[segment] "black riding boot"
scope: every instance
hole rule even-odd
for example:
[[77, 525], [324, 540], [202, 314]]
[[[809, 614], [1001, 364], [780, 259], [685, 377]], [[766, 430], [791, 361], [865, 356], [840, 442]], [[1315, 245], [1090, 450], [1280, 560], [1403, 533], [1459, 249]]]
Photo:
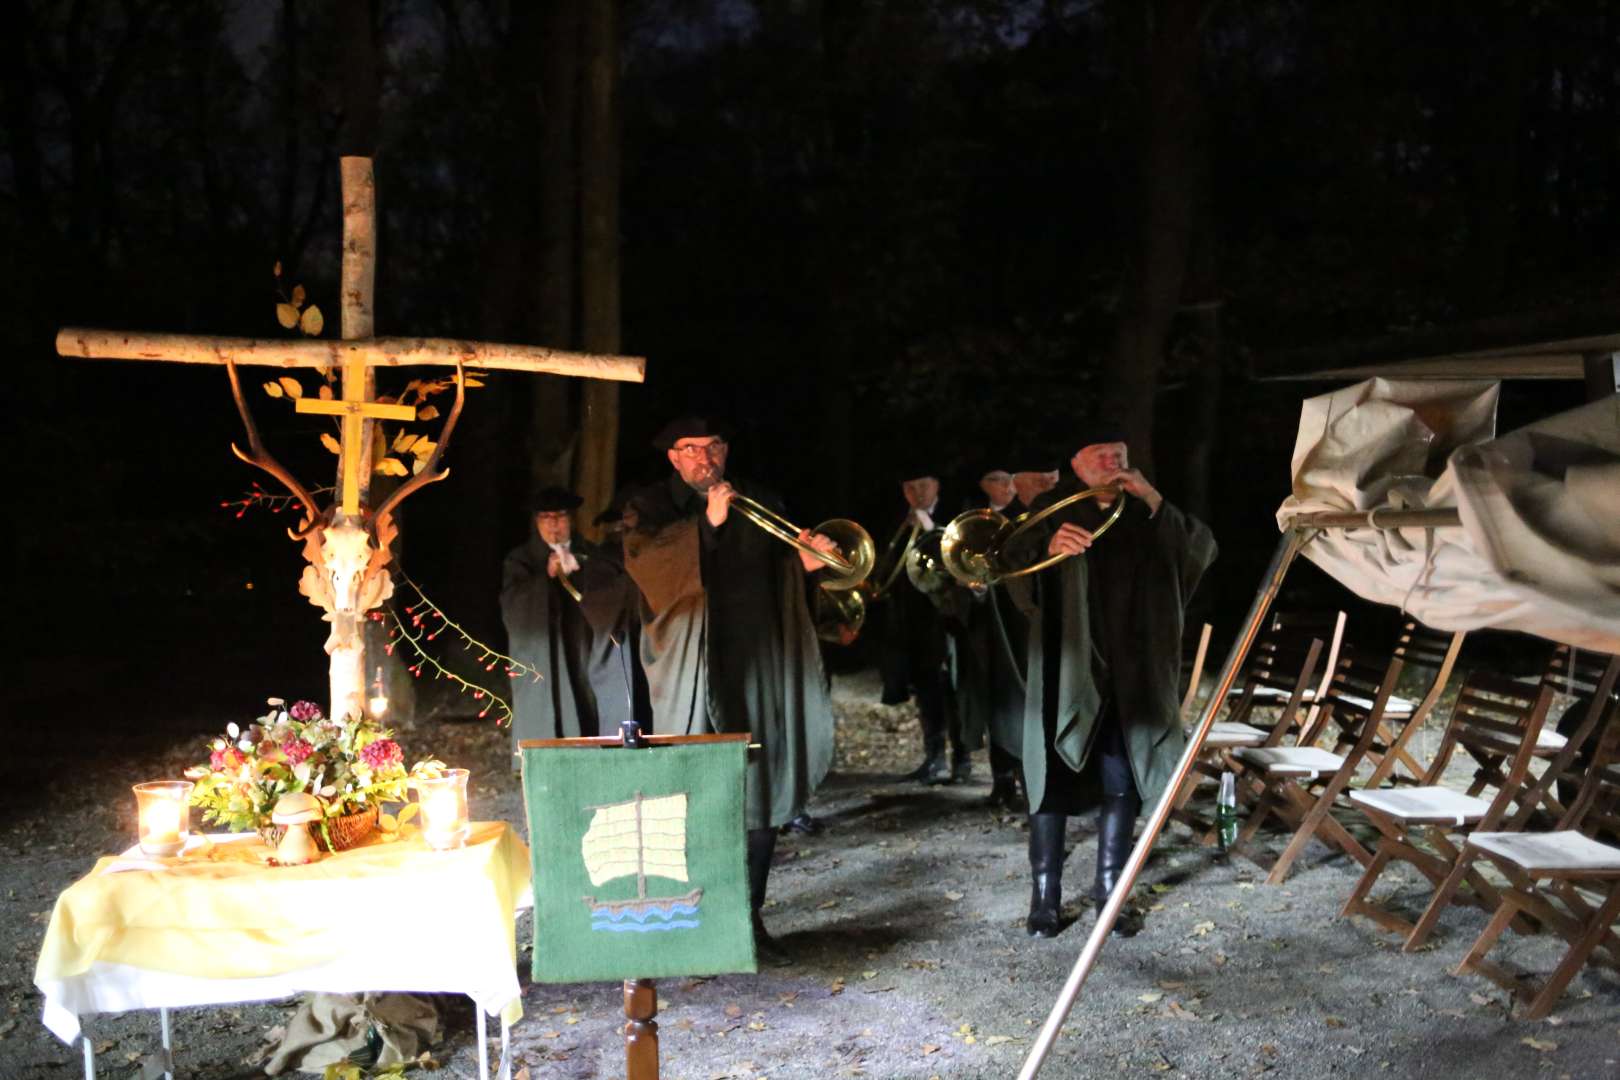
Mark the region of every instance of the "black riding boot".
[[746, 836], [746, 857], [753, 932], [755, 937], [756, 951], [760, 959], [775, 965], [789, 963], [787, 956], [765, 929], [761, 912], [765, 898], [777, 834], [775, 828], [748, 829]]
[[1062, 928], [1061, 907], [1061, 884], [1066, 816], [1058, 813], [1038, 813], [1030, 815], [1029, 854], [1032, 878], [1031, 906], [1026, 922], [1026, 932], [1032, 936], [1050, 938], [1056, 936]]
[[925, 735], [924, 745], [925, 759], [921, 765], [903, 777], [904, 780], [932, 784], [941, 784], [950, 782], [950, 773], [945, 756], [945, 741], [943, 736], [930, 733]]
[[1141, 801], [1133, 794], [1126, 796], [1104, 796], [1099, 813], [1098, 849], [1094, 881], [1090, 895], [1099, 905], [1106, 902], [1119, 880], [1132, 848], [1134, 825]]

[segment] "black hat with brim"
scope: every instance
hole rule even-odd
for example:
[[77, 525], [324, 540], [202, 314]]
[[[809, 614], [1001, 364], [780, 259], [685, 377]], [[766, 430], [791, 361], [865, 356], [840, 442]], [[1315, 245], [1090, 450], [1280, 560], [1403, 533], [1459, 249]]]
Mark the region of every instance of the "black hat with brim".
[[672, 449], [679, 440], [690, 438], [706, 438], [713, 437], [727, 440], [730, 436], [729, 428], [724, 423], [708, 417], [693, 415], [685, 415], [669, 421], [655, 436], [652, 441], [654, 448], [665, 451]]
[[549, 486], [540, 490], [530, 502], [534, 513], [558, 512], [571, 511], [579, 507], [583, 501], [581, 497], [568, 489], [558, 486]]
[[1125, 428], [1119, 422], [1106, 419], [1094, 419], [1080, 425], [1074, 444], [1075, 451], [1091, 445], [1110, 443], [1123, 443], [1128, 441]]

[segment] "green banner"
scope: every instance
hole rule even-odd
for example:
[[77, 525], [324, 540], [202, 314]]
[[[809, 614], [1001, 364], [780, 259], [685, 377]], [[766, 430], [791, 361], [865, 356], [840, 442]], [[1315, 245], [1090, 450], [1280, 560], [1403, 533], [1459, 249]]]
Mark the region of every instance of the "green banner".
[[523, 782], [533, 864], [534, 914], [533, 979], [538, 982], [580, 982], [756, 971], [746, 874], [743, 808], [746, 743], [737, 741], [642, 748], [523, 748]]

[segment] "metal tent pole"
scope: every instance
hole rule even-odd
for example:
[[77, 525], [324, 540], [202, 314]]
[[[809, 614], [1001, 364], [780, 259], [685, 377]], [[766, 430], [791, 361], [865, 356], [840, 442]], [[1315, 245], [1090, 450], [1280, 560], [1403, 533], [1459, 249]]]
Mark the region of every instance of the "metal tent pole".
[[1288, 530], [1279, 541], [1265, 578], [1252, 603], [1246, 622], [1224, 665], [1217, 686], [1207, 702], [1175, 772], [1170, 779], [1106, 904], [1099, 912], [1095, 926], [1018, 1075], [1018, 1080], [1035, 1079], [1097, 958], [1139, 874], [1156, 839], [1168, 819], [1174, 798], [1201, 752], [1208, 733], [1254, 641], [1289, 568], [1310, 532], [1297, 526]]

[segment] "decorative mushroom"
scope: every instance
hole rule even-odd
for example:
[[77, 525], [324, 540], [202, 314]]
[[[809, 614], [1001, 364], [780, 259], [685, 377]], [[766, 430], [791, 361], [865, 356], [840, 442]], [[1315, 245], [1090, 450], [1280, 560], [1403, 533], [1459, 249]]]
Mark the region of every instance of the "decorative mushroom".
[[306, 792], [286, 794], [278, 799], [272, 811], [271, 819], [274, 824], [286, 827], [276, 852], [276, 860], [283, 865], [299, 865], [312, 862], [319, 858], [319, 852], [307, 826], [323, 817], [321, 804], [313, 795]]

